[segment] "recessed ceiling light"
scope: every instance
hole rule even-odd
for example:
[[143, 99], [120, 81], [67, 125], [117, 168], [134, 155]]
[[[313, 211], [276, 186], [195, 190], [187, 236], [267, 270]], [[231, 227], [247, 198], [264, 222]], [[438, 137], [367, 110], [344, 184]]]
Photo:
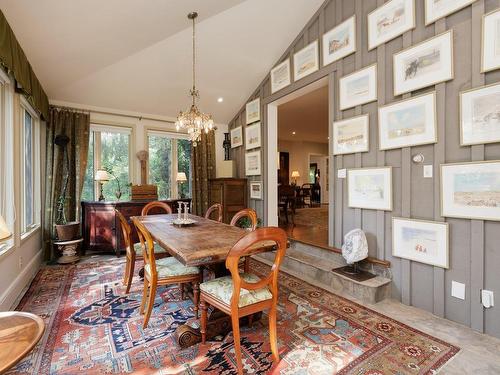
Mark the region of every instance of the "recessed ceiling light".
[[217, 100], [217, 102], [222, 103], [224, 101], [223, 97], [219, 97]]
[[297, 133], [294, 131], [293, 130], [292, 135], [295, 135]]

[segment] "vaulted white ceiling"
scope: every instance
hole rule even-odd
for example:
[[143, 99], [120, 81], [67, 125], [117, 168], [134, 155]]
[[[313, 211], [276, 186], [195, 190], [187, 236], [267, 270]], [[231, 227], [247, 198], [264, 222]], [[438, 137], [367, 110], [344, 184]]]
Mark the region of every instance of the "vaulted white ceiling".
[[[200, 106], [203, 111], [213, 113], [216, 123], [226, 123], [230, 120], [319, 7], [324, 0], [105, 0], [0, 0], [0, 7], [4, 13], [48, 95], [50, 100], [173, 117], [181, 110], [189, 106], [188, 92], [191, 85], [191, 25], [186, 16], [192, 9], [200, 13], [197, 28], [198, 60], [197, 83], [201, 96]], [[216, 102], [219, 97], [225, 98], [223, 103]]]

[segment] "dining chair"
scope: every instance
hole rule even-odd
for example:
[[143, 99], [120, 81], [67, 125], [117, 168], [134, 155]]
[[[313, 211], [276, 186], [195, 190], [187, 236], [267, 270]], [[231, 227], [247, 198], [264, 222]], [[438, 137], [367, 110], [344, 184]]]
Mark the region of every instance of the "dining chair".
[[143, 208], [141, 214], [141, 216], [147, 216], [152, 209], [157, 208], [161, 209], [163, 211], [167, 214], [172, 214], [173, 212], [171, 206], [166, 203], [159, 201], [154, 201], [147, 203]]
[[[248, 218], [250, 221], [250, 225], [249, 230], [253, 231], [257, 228], [258, 220], [257, 216], [256, 211], [252, 209], [247, 208], [242, 210], [241, 210], [236, 213], [231, 220], [230, 225], [234, 226], [238, 226], [239, 221], [244, 218]], [[244, 270], [247, 274], [249, 271], [249, 257], [245, 257], [243, 260]]]
[[[233, 246], [228, 255], [225, 264], [231, 275], [204, 282], [200, 285], [201, 328], [202, 344], [206, 343], [207, 317], [208, 306], [212, 306], [231, 316], [236, 360], [239, 374], [243, 374], [240, 341], [240, 333], [239, 326], [241, 317], [250, 316], [258, 312], [269, 309], [269, 333], [272, 355], [275, 362], [279, 362], [279, 354], [277, 344], [277, 327], [278, 279], [279, 269], [287, 247], [287, 235], [283, 229], [275, 227], [268, 227], [255, 230], [242, 238]], [[240, 273], [238, 265], [240, 258], [252, 251], [259, 242], [274, 242], [276, 246], [276, 252], [274, 262], [268, 275], [262, 279], [252, 273]]]
[[[126, 285], [126, 289], [125, 293], [128, 294], [130, 290], [133, 278], [135, 265], [136, 260], [143, 260], [143, 250], [140, 242], [133, 243], [131, 226], [121, 212], [115, 209], [115, 213], [119, 220], [126, 251], [126, 268], [125, 268], [123, 284]], [[158, 244], [154, 243], [154, 253], [156, 258], [160, 258], [169, 256], [168, 252]]]
[[193, 294], [194, 310], [196, 318], [198, 318], [199, 302], [199, 286], [202, 279], [202, 271], [197, 267], [193, 267], [185, 266], [173, 257], [164, 258], [156, 260], [154, 254], [151, 250], [153, 247], [153, 240], [148, 230], [138, 219], [134, 217], [133, 221], [138, 233], [141, 245], [144, 249], [144, 284], [143, 295], [140, 308], [140, 313], [144, 315], [143, 329], [147, 327], [154, 304], [157, 287], [165, 285], [191, 283], [193, 287]]
[[217, 217], [216, 221], [221, 222], [223, 221], [223, 207], [221, 204], [218, 203], [214, 204], [206, 210], [205, 217], [206, 219], [210, 219], [213, 213], [215, 212], [217, 213]]

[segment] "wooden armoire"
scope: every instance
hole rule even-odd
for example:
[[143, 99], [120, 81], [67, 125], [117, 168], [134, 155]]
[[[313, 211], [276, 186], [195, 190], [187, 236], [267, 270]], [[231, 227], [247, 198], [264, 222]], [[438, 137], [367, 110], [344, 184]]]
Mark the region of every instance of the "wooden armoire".
[[248, 207], [247, 204], [248, 194], [247, 179], [227, 178], [210, 179], [210, 205], [217, 203], [223, 204], [223, 223], [229, 223], [236, 212]]

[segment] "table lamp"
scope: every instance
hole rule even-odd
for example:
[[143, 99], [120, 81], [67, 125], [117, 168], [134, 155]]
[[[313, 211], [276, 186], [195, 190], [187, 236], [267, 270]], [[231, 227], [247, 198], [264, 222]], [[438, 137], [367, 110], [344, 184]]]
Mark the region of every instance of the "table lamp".
[[299, 172], [297, 171], [292, 171], [291, 177], [294, 178], [294, 183], [292, 184], [297, 185], [297, 178], [301, 177], [300, 176]]
[[9, 239], [12, 235], [12, 234], [8, 228], [6, 223], [3, 217], [0, 214], [0, 243], [5, 240]]
[[186, 172], [178, 172], [177, 175], [176, 181], [180, 184], [179, 191], [179, 195], [181, 199], [185, 197], [183, 195], [182, 192], [182, 184], [187, 181], [187, 177], [185, 173]]
[[106, 170], [100, 169], [101, 170], [97, 170], [95, 176], [94, 180], [98, 182], [100, 186], [100, 195], [98, 200], [100, 201], [104, 201], [105, 199], [103, 193], [103, 184], [108, 181], [110, 180], [110, 176]]

